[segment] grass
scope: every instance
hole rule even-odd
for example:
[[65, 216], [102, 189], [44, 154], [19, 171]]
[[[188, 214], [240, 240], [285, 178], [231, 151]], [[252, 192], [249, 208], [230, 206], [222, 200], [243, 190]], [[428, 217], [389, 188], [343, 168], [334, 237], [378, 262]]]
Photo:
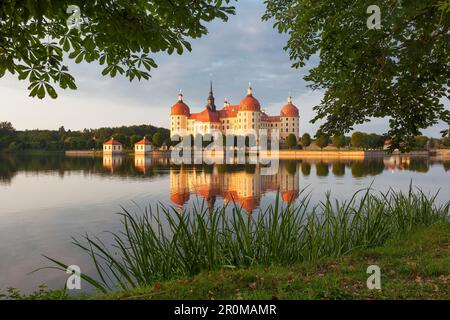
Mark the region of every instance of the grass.
[[[147, 287], [125, 291], [113, 292], [94, 297], [97, 299], [246, 299], [450, 299], [450, 223], [444, 222], [428, 227], [422, 227], [400, 239], [388, 241], [384, 246], [367, 249], [356, 250], [350, 255], [325, 259], [317, 263], [301, 263], [290, 265], [253, 266], [235, 270], [222, 269], [215, 271], [203, 272], [193, 277], [185, 277], [174, 280], [159, 282]], [[367, 277], [366, 268], [373, 263], [381, 267], [381, 290], [369, 290], [366, 286]]]
[[[346, 262], [338, 258], [360, 250], [376, 247], [424, 226], [428, 226], [441, 222], [448, 222], [450, 202], [440, 206], [436, 205], [436, 196], [429, 196], [411, 187], [408, 193], [390, 191], [385, 194], [374, 194], [370, 189], [357, 193], [348, 201], [332, 200], [330, 194], [317, 206], [310, 207], [310, 197], [306, 194], [296, 205], [284, 207], [280, 204], [277, 196], [275, 203], [264, 210], [249, 216], [238, 207], [210, 209], [202, 204], [182, 213], [158, 204], [154, 211], [150, 206], [142, 212], [133, 214], [124, 209], [122, 216], [123, 231], [119, 233], [113, 233], [113, 246], [106, 245], [100, 238], [87, 235], [83, 241], [74, 240], [75, 245], [89, 254], [97, 271], [96, 279], [83, 273], [82, 278], [102, 292], [139, 290], [169, 280], [195, 276], [200, 273], [236, 270], [233, 274], [246, 279], [256, 272], [263, 274], [263, 270], [275, 270], [298, 264], [316, 266], [330, 258], [339, 265]], [[55, 264], [54, 268], [65, 271], [67, 266], [63, 263], [48, 257]], [[329, 278], [331, 285], [327, 284], [331, 289], [333, 281], [338, 282], [338, 278]], [[327, 289], [323, 286], [324, 297]], [[317, 281], [318, 285], [326, 283]]]

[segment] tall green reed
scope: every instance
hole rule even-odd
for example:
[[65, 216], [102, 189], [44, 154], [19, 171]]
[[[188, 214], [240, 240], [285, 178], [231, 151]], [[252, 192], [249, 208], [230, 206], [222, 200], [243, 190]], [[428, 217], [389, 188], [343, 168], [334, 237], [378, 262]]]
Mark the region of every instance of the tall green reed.
[[[99, 237], [86, 235], [81, 241], [74, 238], [74, 244], [90, 255], [97, 272], [96, 280], [83, 273], [82, 278], [101, 291], [142, 287], [161, 280], [182, 276], [191, 276], [205, 270], [274, 264], [285, 265], [303, 261], [314, 262], [327, 257], [335, 257], [346, 254], [357, 248], [364, 248], [381, 245], [387, 240], [412, 230], [417, 227], [449, 220], [450, 201], [442, 205], [437, 205], [436, 195], [428, 195], [419, 190], [413, 191], [412, 185], [407, 193], [390, 190], [386, 193], [374, 194], [370, 188], [356, 192], [351, 199], [344, 201], [333, 200], [328, 192], [323, 201], [311, 208], [309, 194], [303, 195], [294, 205], [282, 206], [277, 195], [274, 204], [249, 216], [237, 205], [212, 209], [201, 202], [182, 212], [174, 208], [168, 208], [160, 204], [153, 208], [149, 206], [139, 213], [132, 213], [123, 208], [121, 215], [122, 232], [112, 233], [112, 245], [107, 245]], [[45, 257], [55, 263], [54, 268], [66, 271], [67, 265], [52, 258]]]

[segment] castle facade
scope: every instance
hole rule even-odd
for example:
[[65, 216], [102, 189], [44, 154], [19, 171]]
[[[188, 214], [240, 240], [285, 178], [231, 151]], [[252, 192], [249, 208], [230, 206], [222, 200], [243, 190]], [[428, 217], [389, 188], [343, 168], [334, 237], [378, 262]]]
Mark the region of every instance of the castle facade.
[[285, 140], [291, 133], [299, 140], [299, 109], [292, 103], [292, 99], [289, 95], [287, 104], [282, 107], [279, 115], [273, 116], [268, 115], [261, 107], [260, 103], [253, 95], [253, 90], [250, 84], [247, 90], [247, 96], [242, 99], [238, 105], [233, 105], [225, 100], [223, 107], [219, 110], [216, 106], [211, 83], [207, 104], [201, 113], [191, 113], [190, 108], [183, 99], [181, 92], [178, 97], [178, 101], [171, 107], [170, 120], [170, 124], [171, 136], [198, 135], [196, 134], [204, 135], [212, 132], [218, 130], [224, 135], [238, 135], [243, 136], [256, 134], [258, 139], [259, 129], [266, 129], [269, 138], [273, 130], [278, 130], [280, 139]]

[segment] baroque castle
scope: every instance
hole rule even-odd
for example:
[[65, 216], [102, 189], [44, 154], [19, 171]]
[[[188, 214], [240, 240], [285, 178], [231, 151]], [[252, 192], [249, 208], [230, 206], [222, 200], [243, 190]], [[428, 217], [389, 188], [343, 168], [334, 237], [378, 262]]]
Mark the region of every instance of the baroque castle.
[[184, 101], [181, 92], [179, 93], [178, 100], [171, 108], [170, 121], [171, 136], [177, 135], [182, 136], [191, 134], [194, 136], [198, 134], [204, 135], [210, 133], [215, 130], [219, 130], [224, 135], [242, 135], [242, 136], [254, 134], [258, 135], [260, 129], [266, 129], [269, 138], [273, 130], [278, 130], [280, 139], [285, 140], [290, 134], [294, 134], [298, 141], [299, 135], [299, 110], [292, 102], [292, 98], [288, 96], [288, 103], [281, 108], [279, 116], [269, 116], [261, 107], [260, 103], [253, 95], [253, 90], [250, 83], [247, 92], [247, 96], [242, 99], [238, 105], [233, 105], [226, 100], [225, 101], [222, 109], [217, 109], [211, 82], [207, 104], [203, 111], [196, 113], [191, 113], [189, 106]]

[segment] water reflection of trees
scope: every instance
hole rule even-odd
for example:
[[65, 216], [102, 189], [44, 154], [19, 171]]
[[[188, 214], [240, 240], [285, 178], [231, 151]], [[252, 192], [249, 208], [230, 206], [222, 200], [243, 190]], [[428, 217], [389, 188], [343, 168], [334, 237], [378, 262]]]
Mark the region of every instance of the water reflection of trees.
[[309, 176], [311, 171], [311, 164], [308, 162], [306, 162], [302, 161], [301, 165], [301, 169], [303, 176]]
[[11, 181], [18, 172], [49, 173], [49, 172], [56, 173], [61, 177], [70, 172], [80, 172], [87, 175], [111, 176], [112, 175], [119, 177], [149, 177], [162, 174], [169, 174], [163, 169], [167, 166], [162, 163], [154, 163], [144, 173], [140, 168], [135, 166], [133, 158], [128, 157], [124, 157], [118, 166], [112, 167], [105, 166], [101, 157], [67, 157], [63, 154], [45, 155], [19, 154], [7, 155], [0, 155], [0, 183], [10, 183]]
[[341, 162], [336, 162], [332, 164], [332, 172], [334, 176], [340, 177], [345, 175], [345, 163]]
[[327, 164], [323, 162], [318, 162], [320, 163], [316, 163], [316, 175], [320, 177], [323, 177], [328, 176], [329, 172], [329, 169], [328, 164]]
[[445, 171], [449, 171], [450, 169], [450, 161], [445, 161], [444, 160], [443, 165]]
[[384, 170], [385, 168], [382, 158], [381, 160], [375, 159], [372, 160], [356, 161], [351, 162], [350, 165], [352, 176], [358, 178], [368, 176], [373, 176], [381, 174]]

